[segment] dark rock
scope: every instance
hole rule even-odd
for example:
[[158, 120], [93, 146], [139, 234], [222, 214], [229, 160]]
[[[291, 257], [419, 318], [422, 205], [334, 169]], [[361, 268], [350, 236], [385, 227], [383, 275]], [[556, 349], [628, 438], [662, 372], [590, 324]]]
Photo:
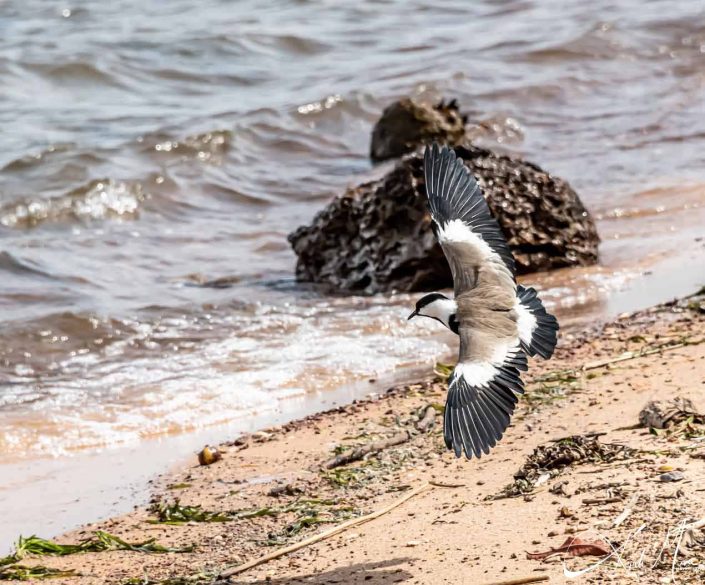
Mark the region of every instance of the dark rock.
[[[452, 287], [452, 280], [449, 268], [431, 230], [425, 195], [421, 153], [415, 153], [401, 159], [390, 172], [380, 179], [362, 184], [334, 200], [315, 217], [311, 225], [301, 227], [289, 235], [289, 240], [298, 258], [296, 273], [297, 280], [328, 284], [333, 292], [373, 293], [391, 290], [420, 291]], [[599, 239], [594, 223], [575, 192], [565, 181], [552, 176], [533, 164], [473, 146], [459, 146], [454, 149], [475, 175], [493, 213], [498, 220], [515, 256], [518, 274], [570, 266], [596, 263]]]
[[420, 104], [408, 98], [404, 98], [387, 107], [373, 129], [370, 150], [371, 159], [376, 162], [399, 157], [415, 150], [418, 146], [436, 141], [446, 144], [459, 144], [465, 138], [465, 125], [468, 119], [460, 113], [455, 99], [447, 103], [442, 101], [434, 106]]

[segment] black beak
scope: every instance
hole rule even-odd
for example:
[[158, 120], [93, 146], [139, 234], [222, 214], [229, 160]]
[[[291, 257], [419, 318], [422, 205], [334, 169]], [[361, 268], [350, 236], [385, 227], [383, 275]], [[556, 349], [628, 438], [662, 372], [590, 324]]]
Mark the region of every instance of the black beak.
[[407, 320], [410, 320], [418, 314], [416, 310], [415, 310], [408, 316]]

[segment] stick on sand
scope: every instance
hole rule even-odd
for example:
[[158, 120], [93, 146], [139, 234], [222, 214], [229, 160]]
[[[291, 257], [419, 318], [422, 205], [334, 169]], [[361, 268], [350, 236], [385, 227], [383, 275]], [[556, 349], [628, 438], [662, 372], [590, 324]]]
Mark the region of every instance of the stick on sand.
[[218, 578], [221, 579], [228, 578], [257, 566], [295, 551], [338, 534], [353, 526], [362, 524], [377, 518], [389, 512], [432, 486], [427, 483], [419, 487], [414, 489], [407, 493], [402, 497], [383, 508], [367, 515], [349, 520], [339, 525], [321, 533], [289, 546], [283, 548], [235, 567], [226, 570], [221, 573]]
[[389, 438], [371, 442], [340, 454], [326, 462], [323, 466], [324, 469], [332, 469], [356, 461], [363, 459], [367, 454], [375, 453], [390, 447], [398, 445], [410, 440], [411, 436], [407, 431], [402, 431]]
[[549, 580], [549, 576], [544, 574], [542, 575], [538, 575], [526, 577], [497, 582], [489, 583], [485, 585], [523, 585], [533, 583], [541, 582]]

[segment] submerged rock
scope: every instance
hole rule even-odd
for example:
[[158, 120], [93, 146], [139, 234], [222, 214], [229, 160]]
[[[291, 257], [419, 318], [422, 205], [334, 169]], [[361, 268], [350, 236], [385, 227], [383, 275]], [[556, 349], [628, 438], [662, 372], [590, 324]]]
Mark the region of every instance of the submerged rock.
[[465, 138], [465, 125], [468, 119], [459, 112], [456, 99], [446, 103], [442, 101], [434, 106], [421, 104], [408, 98], [404, 98], [387, 107], [373, 129], [370, 148], [370, 156], [373, 161], [378, 162], [399, 157], [413, 151], [420, 145], [435, 141], [452, 145], [459, 144]]
[[[422, 155], [418, 152], [405, 157], [383, 178], [354, 187], [333, 201], [317, 215], [309, 226], [302, 226], [288, 236], [297, 257], [296, 275], [298, 280], [326, 284], [335, 292], [375, 293], [394, 289], [400, 291], [421, 291], [452, 287], [452, 277], [443, 253], [432, 232], [424, 190]], [[476, 177], [493, 214], [498, 220], [516, 259], [517, 272], [521, 273], [594, 263], [597, 259], [598, 235], [593, 221], [573, 189], [564, 181], [547, 173], [534, 164], [469, 145], [455, 147], [455, 151]]]

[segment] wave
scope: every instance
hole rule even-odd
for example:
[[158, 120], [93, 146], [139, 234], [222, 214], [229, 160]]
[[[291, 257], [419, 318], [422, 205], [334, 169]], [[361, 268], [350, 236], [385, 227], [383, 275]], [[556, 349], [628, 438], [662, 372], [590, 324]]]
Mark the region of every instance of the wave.
[[193, 159], [214, 164], [222, 162], [224, 156], [230, 149], [233, 137], [232, 131], [224, 129], [219, 129], [189, 136], [182, 139], [175, 139], [156, 134], [146, 137], [142, 139], [147, 151], [159, 157], [166, 158], [171, 157]]
[[44, 278], [51, 278], [51, 275], [42, 270], [31, 261], [21, 260], [5, 250], [0, 253], [0, 272], [4, 272], [18, 275], [33, 276], [38, 276]]
[[78, 221], [82, 222], [115, 218], [123, 218], [132, 219], [137, 217], [140, 205], [147, 197], [140, 184], [103, 179], [95, 180], [64, 195], [46, 199], [30, 199], [0, 206], [0, 225], [12, 228], [33, 228], [45, 223], [57, 223]]

